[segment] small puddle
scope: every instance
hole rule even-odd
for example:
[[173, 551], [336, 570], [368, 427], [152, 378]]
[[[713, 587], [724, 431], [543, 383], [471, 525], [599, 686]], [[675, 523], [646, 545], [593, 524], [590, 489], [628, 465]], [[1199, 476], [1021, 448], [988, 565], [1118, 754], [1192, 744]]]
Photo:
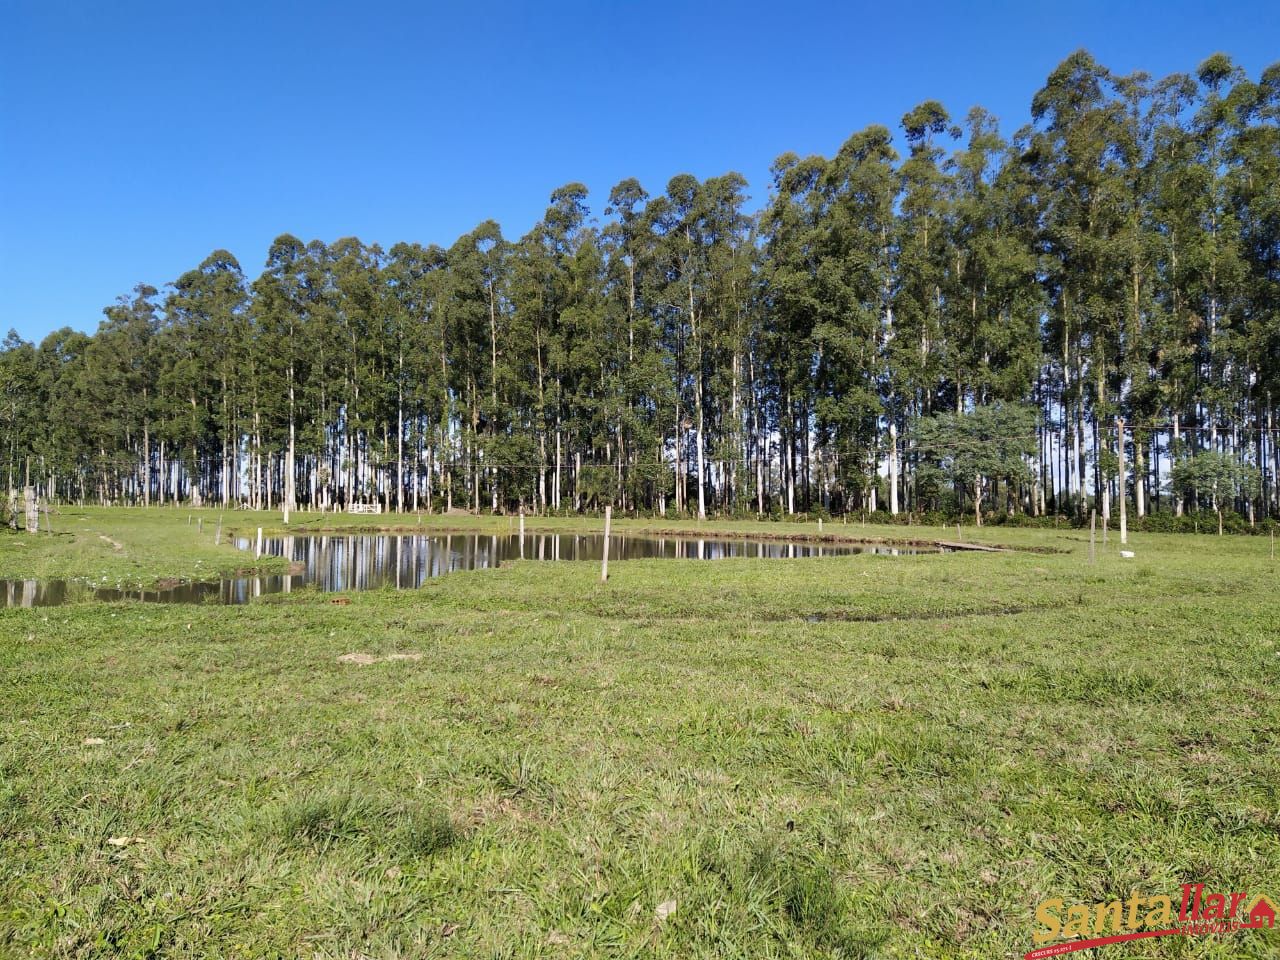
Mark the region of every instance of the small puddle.
[[[153, 602], [243, 604], [265, 594], [282, 593], [309, 586], [326, 592], [416, 588], [426, 580], [456, 571], [494, 568], [511, 561], [601, 561], [603, 553], [603, 535], [565, 534], [488, 535], [470, 534], [388, 534], [342, 535], [308, 534], [264, 538], [263, 554], [288, 558], [297, 573], [172, 583], [145, 590], [105, 587], [86, 580], [0, 579], [0, 607], [44, 607], [85, 600], [113, 601], [131, 599]], [[654, 536], [612, 536], [610, 544], [610, 560], [652, 559], [714, 560], [732, 558], [778, 559], [844, 556], [856, 554], [903, 555], [939, 552], [935, 549], [867, 543], [831, 543]], [[253, 551], [254, 541], [243, 536], [235, 541], [240, 550]]]

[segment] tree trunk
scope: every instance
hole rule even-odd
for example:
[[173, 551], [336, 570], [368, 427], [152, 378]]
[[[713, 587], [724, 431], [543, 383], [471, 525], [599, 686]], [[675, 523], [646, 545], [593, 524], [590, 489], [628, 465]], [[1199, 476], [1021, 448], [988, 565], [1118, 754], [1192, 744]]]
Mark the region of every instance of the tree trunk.
[[890, 442], [889, 459], [889, 476], [890, 488], [889, 492], [890, 506], [890, 512], [892, 516], [897, 516], [899, 509], [898, 491], [899, 477], [898, 448], [898, 432], [896, 422], [891, 419], [889, 427]]
[[[1175, 411], [1172, 418], [1172, 434], [1173, 446], [1175, 449], [1174, 457], [1180, 455], [1179, 451], [1181, 438], [1179, 413]], [[1175, 516], [1179, 518], [1183, 516], [1184, 508], [1184, 499], [1180, 491], [1174, 491], [1174, 498]]]

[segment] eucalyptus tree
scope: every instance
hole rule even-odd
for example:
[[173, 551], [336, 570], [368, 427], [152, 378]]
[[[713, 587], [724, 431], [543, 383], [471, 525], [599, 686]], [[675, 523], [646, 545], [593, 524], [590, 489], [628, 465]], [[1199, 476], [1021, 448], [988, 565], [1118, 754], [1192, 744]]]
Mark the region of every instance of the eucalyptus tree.
[[817, 329], [823, 345], [818, 371], [828, 422], [836, 425], [837, 445], [851, 468], [856, 465], [867, 481], [866, 507], [875, 510], [881, 423], [889, 429], [890, 510], [897, 512], [897, 484], [892, 482], [898, 468], [895, 417], [900, 405], [889, 360], [896, 331], [894, 312], [895, 274], [895, 204], [898, 186], [894, 165], [897, 159], [887, 128], [876, 125], [852, 135], [824, 170], [826, 253], [821, 269], [824, 311], [822, 326]]
[[907, 420], [930, 415], [937, 404], [944, 404], [943, 375], [952, 365], [945, 320], [954, 280], [948, 269], [952, 265], [951, 240], [953, 213], [951, 180], [943, 164], [944, 153], [934, 138], [944, 134], [954, 138], [959, 135], [944, 107], [937, 101], [925, 101], [903, 117], [902, 122], [910, 153], [899, 169], [899, 202], [894, 244], [896, 280], [892, 299], [894, 334], [886, 346], [889, 373], [890, 477], [891, 512], [897, 513], [900, 463], [897, 431]]
[[[88, 335], [62, 327], [46, 336], [34, 351], [34, 368], [27, 367], [34, 377], [22, 384], [19, 370], [19, 386], [25, 398], [25, 425], [28, 432], [28, 446], [37, 461], [47, 495], [85, 497], [84, 480], [89, 461], [84, 425], [88, 417], [96, 414], [81, 405], [77, 387], [83, 376], [86, 349], [92, 341]], [[18, 351], [9, 357], [21, 366], [31, 354], [25, 345], [19, 345]], [[8, 397], [8, 378], [3, 374], [4, 363], [0, 358], [0, 396]]]
[[1113, 389], [1118, 371], [1120, 322], [1125, 308], [1123, 245], [1117, 242], [1124, 218], [1124, 184], [1120, 151], [1124, 122], [1123, 105], [1112, 96], [1111, 75], [1085, 51], [1076, 51], [1058, 66], [1032, 101], [1032, 116], [1038, 125], [1025, 158], [1033, 169], [1047, 259], [1046, 281], [1050, 300], [1050, 334], [1059, 354], [1063, 380], [1064, 417], [1072, 447], [1070, 484], [1077, 494], [1077, 510], [1083, 514], [1086, 488], [1085, 425], [1091, 411], [1094, 430], [1094, 493], [1100, 500], [1104, 493], [1100, 468], [1106, 432], [1099, 436], [1098, 425], [1114, 415]]
[[1019, 144], [1006, 144], [998, 133], [994, 117], [977, 107], [967, 116], [968, 138], [964, 149], [957, 151], [951, 161], [953, 200], [952, 234], [948, 247], [950, 295], [945, 307], [947, 373], [955, 409], [1026, 398], [1032, 392], [1041, 367], [1040, 319], [1044, 306], [1036, 244], [1037, 217], [1031, 181], [1019, 161]]
[[479, 261], [479, 270], [487, 318], [489, 345], [488, 393], [482, 411], [487, 438], [485, 467], [490, 479], [491, 508], [496, 511], [503, 496], [501, 463], [503, 459], [502, 444], [498, 438], [510, 432], [512, 419], [508, 414], [513, 377], [506, 363], [506, 353], [513, 348], [509, 331], [510, 311], [509, 290], [510, 243], [503, 238], [500, 226], [491, 220], [482, 224], [472, 233]]
[[[660, 237], [657, 253], [659, 263], [653, 293], [663, 319], [669, 353], [674, 357], [677, 404], [674, 418], [678, 509], [687, 509], [686, 461], [694, 468], [697, 517], [705, 517], [711, 480], [708, 464], [711, 391], [716, 384], [727, 382], [730, 393], [740, 389], [734, 374], [743, 350], [742, 324], [750, 294], [743, 266], [750, 263], [745, 241], [751, 220], [743, 213], [745, 180], [734, 172], [702, 182], [685, 173], [672, 178], [661, 201], [654, 204], [654, 222]], [[736, 395], [724, 401], [728, 416], [735, 419], [740, 413]], [[687, 450], [686, 437], [692, 435], [692, 450]], [[728, 435], [735, 439], [739, 431], [734, 426]], [[727, 365], [731, 371], [726, 378], [722, 372]]]
[[[334, 434], [338, 448], [337, 467], [346, 501], [363, 501], [379, 494], [379, 469], [389, 459], [388, 400], [390, 390], [383, 336], [383, 317], [390, 309], [381, 275], [383, 253], [377, 245], [367, 245], [356, 238], [343, 238], [316, 253], [327, 257], [335, 340], [340, 344], [334, 372], [334, 388], [338, 396]], [[383, 443], [380, 456], [373, 444], [381, 431]]]
[[[999, 134], [995, 118], [982, 108], [973, 108], [966, 118], [967, 140], [948, 162], [951, 192], [951, 232], [947, 248], [946, 298], [942, 308], [946, 349], [940, 388], [956, 412], [996, 402], [1032, 399], [1046, 411], [1052, 404], [1054, 378], [1044, 375], [1040, 320], [1044, 308], [1036, 243], [1037, 215], [1030, 178], [1020, 159], [1020, 142], [1006, 143]], [[1043, 511], [1051, 482], [1042, 474], [1032, 505], [1033, 512]], [[1043, 437], [1042, 451], [1049, 446]]]
[[[427, 450], [428, 424], [439, 423], [440, 372], [433, 360], [431, 324], [435, 315], [439, 285], [433, 282], [435, 273], [445, 267], [445, 253], [437, 247], [425, 248], [418, 244], [398, 243], [391, 248], [384, 274], [389, 299], [387, 317], [395, 356], [394, 365], [397, 434], [396, 457], [396, 508], [404, 509], [407, 489], [411, 508], [417, 512], [422, 488], [419, 476]], [[410, 448], [411, 466], [406, 479], [405, 443]]]
[[1244, 372], [1233, 360], [1239, 346], [1240, 322], [1246, 269], [1241, 250], [1239, 225], [1230, 201], [1230, 144], [1238, 133], [1241, 119], [1240, 104], [1233, 94], [1245, 77], [1225, 54], [1215, 54], [1201, 63], [1196, 74], [1202, 88], [1192, 127], [1196, 150], [1192, 165], [1199, 182], [1197, 209], [1199, 222], [1192, 254], [1195, 272], [1190, 299], [1202, 322], [1197, 363], [1200, 384], [1197, 392], [1198, 422], [1207, 428], [1209, 449], [1219, 449], [1220, 428], [1228, 417], [1234, 421], [1235, 406], [1242, 387], [1239, 378]]
[[[555, 303], [555, 293], [552, 281], [553, 261], [543, 241], [540, 229], [536, 227], [519, 240], [513, 251], [511, 277], [514, 307], [511, 327], [514, 340], [525, 345], [512, 365], [532, 388], [528, 414], [529, 425], [537, 443], [536, 468], [528, 499], [540, 509], [547, 508], [547, 427], [549, 415], [549, 342], [554, 332], [553, 312]], [[523, 487], [517, 498], [522, 505], [526, 500]]]
[[1257, 83], [1242, 84], [1235, 100], [1242, 121], [1230, 147], [1229, 193], [1245, 269], [1244, 288], [1241, 305], [1246, 328], [1244, 345], [1253, 374], [1250, 386], [1254, 415], [1255, 463], [1264, 468], [1265, 496], [1270, 508], [1280, 507], [1280, 436], [1275, 412], [1280, 396], [1280, 63], [1263, 71]]
[[751, 335], [754, 257], [754, 219], [745, 212], [747, 181], [739, 173], [730, 173], [705, 180], [699, 192], [699, 213], [705, 238], [703, 299], [705, 341], [701, 371], [708, 402], [704, 404], [703, 426], [698, 429], [711, 435], [703, 450], [714, 463], [716, 502], [721, 509], [728, 509], [740, 494], [738, 464], [744, 453], [743, 394]]
[[[103, 499], [134, 498], [146, 505], [150, 503], [153, 478], [152, 437], [156, 414], [155, 382], [160, 359], [154, 342], [161, 323], [157, 289], [144, 283], [135, 286], [132, 297], [120, 297], [116, 304], [104, 310], [105, 318], [85, 353], [84, 388], [96, 414], [93, 424], [98, 455], [102, 464]], [[122, 468], [129, 464], [122, 474], [108, 468], [112, 462]]]
[[[1167, 103], [1153, 136], [1151, 215], [1158, 226], [1158, 288], [1154, 335], [1159, 350], [1152, 389], [1171, 419], [1170, 456], [1175, 462], [1204, 449], [1219, 449], [1225, 442], [1242, 453], [1239, 432], [1247, 398], [1256, 378], [1256, 368], [1247, 359], [1249, 341], [1248, 269], [1240, 215], [1244, 211], [1233, 195], [1241, 173], [1234, 146], [1246, 133], [1254, 89], [1225, 55], [1215, 54], [1201, 64], [1194, 79], [1176, 76], [1165, 83]], [[1176, 484], [1172, 487], [1176, 512], [1181, 513], [1187, 488]]]
[[21, 339], [12, 329], [0, 346], [0, 427], [4, 434], [8, 481], [7, 490], [13, 491], [18, 483], [29, 485], [31, 481], [29, 453], [42, 418], [35, 404], [37, 397], [37, 372], [36, 353], [32, 344]]
[[658, 265], [658, 244], [648, 195], [636, 179], [626, 179], [612, 189], [605, 212], [611, 219], [600, 235], [606, 261], [606, 306], [616, 334], [612, 339], [615, 388], [610, 398], [610, 416], [616, 420], [621, 495], [624, 507], [642, 502], [664, 506], [670, 477], [663, 468], [665, 437], [661, 419], [662, 411], [675, 409], [675, 392], [666, 372], [659, 317], [653, 303]]
[[482, 470], [488, 471], [492, 507], [496, 508], [499, 488], [498, 473], [485, 465], [494, 462], [496, 429], [502, 413], [499, 407], [499, 337], [506, 341], [506, 324], [503, 287], [507, 246], [495, 221], [487, 221], [459, 239], [447, 253], [446, 294], [440, 306], [445, 339], [449, 346], [447, 370], [441, 370], [452, 396], [456, 398], [471, 508], [479, 509]]
[[[167, 322], [165, 353], [166, 362], [165, 377], [170, 395], [182, 401], [185, 415], [180, 419], [175, 411], [171, 426], [173, 441], [188, 451], [186, 465], [193, 500], [199, 505], [217, 484], [224, 504], [229, 500], [238, 446], [239, 419], [243, 400], [243, 370], [251, 350], [247, 286], [237, 259], [226, 250], [216, 250], [196, 268], [183, 274], [172, 286], [165, 303]], [[210, 458], [216, 456], [217, 472], [209, 469]]]
[[571, 263], [587, 221], [586, 187], [579, 183], [570, 183], [554, 191], [544, 217], [518, 243], [513, 255], [512, 276], [514, 307], [512, 334], [532, 347], [529, 365], [536, 388], [534, 419], [538, 440], [538, 467], [536, 497], [541, 507], [560, 509], [563, 480], [566, 405], [569, 344], [565, 340], [564, 312], [570, 306]]
[[1133, 427], [1134, 496], [1138, 518], [1146, 514], [1150, 489], [1160, 486], [1148, 476], [1148, 466], [1159, 458], [1158, 447], [1153, 446], [1155, 432], [1149, 427], [1163, 412], [1164, 400], [1158, 369], [1169, 326], [1163, 306], [1160, 267], [1164, 244], [1164, 225], [1157, 202], [1163, 172], [1160, 154], [1169, 125], [1175, 122], [1189, 93], [1190, 79], [1176, 75], [1155, 83], [1144, 73], [1114, 79], [1124, 109], [1118, 146], [1123, 178], [1120, 206], [1122, 218], [1117, 235], [1118, 255], [1123, 265], [1123, 303], [1117, 374], [1117, 405]]
[[301, 391], [309, 376], [308, 364], [312, 353], [307, 342], [308, 302], [315, 287], [307, 275], [308, 249], [298, 238], [288, 234], [277, 237], [269, 249], [264, 273], [254, 282], [252, 307], [256, 328], [256, 342], [249, 365], [251, 382], [252, 451], [250, 461], [250, 502], [256, 506], [273, 501], [271, 452], [282, 434], [285, 439], [283, 506], [292, 510], [296, 505], [297, 426], [301, 403]]
[[[1168, 451], [1171, 459], [1181, 458], [1189, 447], [1182, 431], [1198, 387], [1198, 330], [1202, 324], [1197, 311], [1203, 177], [1196, 159], [1198, 154], [1197, 138], [1185, 116], [1198, 95], [1196, 82], [1188, 75], [1169, 87], [1174, 106], [1154, 131], [1148, 213], [1155, 224], [1157, 289], [1151, 317], [1152, 339], [1156, 344], [1155, 371], [1159, 408], [1168, 418]], [[1181, 515], [1184, 504], [1183, 491], [1173, 488], [1175, 514]]]
[[625, 326], [609, 297], [605, 249], [597, 229], [588, 226], [579, 232], [571, 257], [566, 261], [567, 279], [565, 306], [561, 316], [562, 370], [565, 404], [565, 434], [573, 463], [571, 474], [575, 510], [585, 503], [599, 505], [616, 503], [621, 487], [621, 458], [623, 450], [618, 429], [618, 411], [621, 383], [618, 374], [618, 349]]
[[[705, 247], [699, 217], [699, 182], [690, 174], [680, 174], [670, 179], [664, 196], [653, 204], [655, 226], [660, 236], [658, 272], [654, 292], [655, 304], [659, 306], [668, 356], [672, 357], [676, 397], [673, 421], [674, 434], [676, 510], [689, 510], [688, 478], [690, 465], [695, 472], [696, 510], [699, 517], [705, 516], [706, 490], [703, 406], [703, 368], [704, 332], [700, 327], [704, 304], [703, 291]], [[692, 451], [686, 438], [693, 435]]]
[[419, 323], [414, 329], [414, 342], [418, 350], [415, 367], [417, 374], [412, 384], [418, 423], [418, 441], [423, 458], [423, 491], [429, 509], [434, 509], [435, 498], [442, 494], [451, 507], [453, 456], [450, 427], [453, 407], [450, 400], [446, 319], [450, 285], [448, 252], [436, 244], [424, 248], [414, 245], [408, 254], [412, 261], [413, 295], [419, 314]]
[[944, 152], [934, 138], [944, 134], [954, 138], [961, 132], [951, 124], [950, 116], [938, 101], [925, 101], [903, 117], [902, 122], [910, 153], [898, 169], [900, 184], [896, 237], [896, 279], [893, 301], [896, 335], [886, 351], [895, 375], [895, 393], [901, 396], [911, 417], [926, 416], [932, 412], [943, 376], [950, 363], [944, 318], [951, 291], [948, 270], [951, 263], [952, 193], [949, 174], [943, 168]]
[[[824, 236], [838, 238], [835, 225], [826, 223], [830, 188], [823, 181], [829, 169], [825, 160], [817, 156], [803, 159], [789, 153], [777, 158], [772, 167], [773, 187], [771, 200], [762, 217], [764, 252], [760, 298], [771, 320], [762, 337], [766, 408], [777, 427], [780, 444], [780, 486], [785, 493], [787, 514], [795, 513], [796, 472], [795, 441], [799, 395], [806, 393], [812, 383], [816, 335], [829, 342], [818, 369], [818, 392], [814, 399], [821, 442], [842, 442], [840, 411], [835, 407], [852, 398], [852, 392], [835, 379], [851, 371], [841, 347], [853, 345], [838, 327], [820, 328], [824, 305], [832, 305], [837, 318], [849, 317], [851, 305], [842, 298], [839, 265], [853, 262], [825, 249]], [[757, 459], [757, 510], [763, 513], [769, 438], [767, 419], [758, 416], [755, 431], [760, 452]]]

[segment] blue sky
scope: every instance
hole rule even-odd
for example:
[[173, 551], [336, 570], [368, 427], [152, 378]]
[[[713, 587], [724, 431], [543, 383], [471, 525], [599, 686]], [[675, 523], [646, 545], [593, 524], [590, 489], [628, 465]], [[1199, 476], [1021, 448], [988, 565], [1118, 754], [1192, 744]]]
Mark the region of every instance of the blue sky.
[[447, 244], [485, 218], [495, 218], [516, 238], [539, 217], [553, 188], [576, 179], [588, 184], [599, 212], [613, 183], [632, 175], [655, 193], [678, 171], [704, 177], [736, 169], [748, 177], [756, 203], [766, 197], [768, 164], [782, 151], [831, 154], [851, 132], [873, 122], [892, 126], [921, 99], [940, 98], [957, 118], [978, 102], [1000, 116], [1006, 133], [1027, 122], [1029, 99], [1056, 63], [1082, 45], [1115, 71], [1189, 72], [1210, 52], [1225, 50], [1252, 75], [1280, 57], [1280, 4], [1018, 2], [934, 3], [583, 2], [510, 3], [143, 2], [87, 0], [0, 0], [0, 329], [36, 339], [63, 325], [92, 331], [106, 305], [141, 281], [163, 286], [218, 247], [233, 251], [250, 277], [259, 273], [270, 239], [283, 232], [329, 241], [350, 234], [386, 246], [403, 239]]

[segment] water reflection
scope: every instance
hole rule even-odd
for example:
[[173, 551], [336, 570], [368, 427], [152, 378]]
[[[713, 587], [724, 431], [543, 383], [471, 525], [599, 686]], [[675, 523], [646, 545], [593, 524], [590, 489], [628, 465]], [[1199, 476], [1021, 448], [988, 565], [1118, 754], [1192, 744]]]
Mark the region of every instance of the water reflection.
[[[493, 568], [523, 558], [545, 561], [598, 561], [603, 557], [603, 535], [561, 534], [493, 535], [444, 533], [427, 535], [372, 534], [368, 535], [293, 535], [263, 539], [263, 554], [288, 558], [293, 572], [286, 575], [228, 578], [218, 581], [183, 582], [148, 590], [120, 590], [81, 581], [24, 579], [0, 581], [0, 607], [52, 606], [80, 599], [117, 600], [129, 598], [156, 602], [244, 604], [259, 595], [284, 592], [309, 585], [323, 591], [349, 591], [387, 588], [408, 589], [420, 586], [425, 580], [455, 571]], [[729, 558], [797, 558], [836, 556], [864, 553], [896, 555], [927, 552], [919, 548], [856, 543], [823, 543], [679, 537], [613, 536], [610, 547], [611, 560], [659, 558], [715, 560]], [[242, 550], [253, 551], [254, 540], [241, 537], [236, 544]]]

